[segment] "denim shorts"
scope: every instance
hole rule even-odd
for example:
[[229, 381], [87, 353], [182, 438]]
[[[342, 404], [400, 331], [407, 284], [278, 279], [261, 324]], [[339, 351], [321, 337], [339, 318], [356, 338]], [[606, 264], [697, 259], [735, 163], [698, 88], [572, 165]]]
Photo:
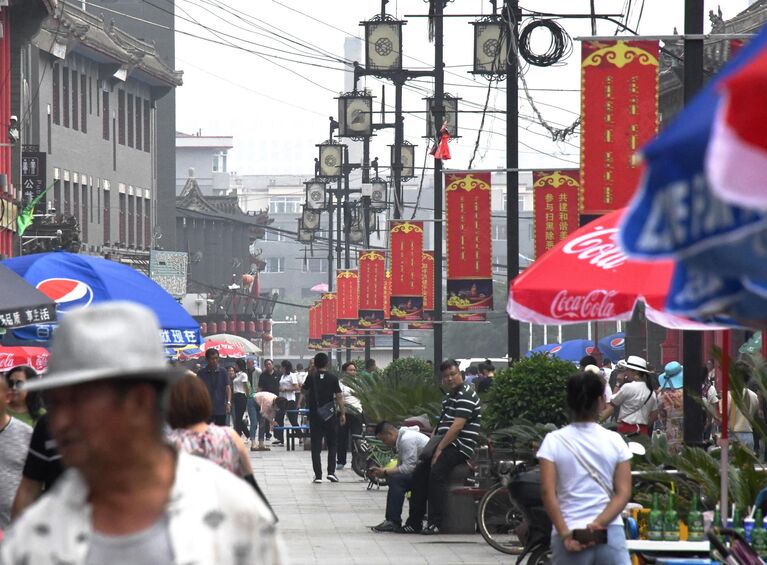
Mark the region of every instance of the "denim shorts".
[[610, 525], [608, 529], [608, 543], [594, 546], [579, 552], [570, 552], [566, 550], [562, 541], [556, 533], [552, 535], [551, 542], [553, 565], [631, 565], [631, 561], [627, 547], [624, 529], [623, 525]]

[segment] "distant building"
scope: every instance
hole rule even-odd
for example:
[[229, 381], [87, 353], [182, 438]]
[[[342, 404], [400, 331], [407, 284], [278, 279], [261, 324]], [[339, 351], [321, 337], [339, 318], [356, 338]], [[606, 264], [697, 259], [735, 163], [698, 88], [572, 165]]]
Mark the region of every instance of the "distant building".
[[192, 168], [195, 172], [195, 177], [201, 190], [205, 195], [226, 194], [232, 187], [232, 178], [228, 170], [228, 151], [233, 148], [233, 138], [229, 136], [203, 136], [200, 131], [194, 135], [176, 132], [176, 194], [180, 194], [186, 183], [187, 173]]

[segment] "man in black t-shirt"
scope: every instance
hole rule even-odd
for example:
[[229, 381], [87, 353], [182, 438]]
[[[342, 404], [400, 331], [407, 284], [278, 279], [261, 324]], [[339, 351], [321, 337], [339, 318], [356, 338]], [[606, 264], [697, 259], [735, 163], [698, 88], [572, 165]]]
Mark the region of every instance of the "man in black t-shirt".
[[[302, 387], [302, 395], [306, 395], [306, 406], [309, 410], [311, 449], [314, 474], [314, 483], [322, 483], [321, 453], [323, 438], [328, 447], [327, 478], [330, 482], [338, 482], [335, 472], [336, 460], [337, 430], [337, 424], [345, 425], [346, 420], [343, 396], [338, 377], [329, 371], [329, 359], [326, 353], [317, 353], [314, 358], [315, 372], [308, 375]], [[336, 403], [339, 417], [335, 418], [335, 408], [328, 419], [324, 419], [322, 414]]]

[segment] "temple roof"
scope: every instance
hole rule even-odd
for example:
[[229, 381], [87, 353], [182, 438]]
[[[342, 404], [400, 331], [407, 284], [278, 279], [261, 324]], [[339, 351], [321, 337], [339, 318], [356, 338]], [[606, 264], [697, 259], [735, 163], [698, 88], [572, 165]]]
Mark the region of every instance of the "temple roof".
[[274, 221], [268, 217], [266, 210], [255, 213], [246, 213], [240, 208], [237, 196], [205, 196], [200, 188], [196, 179], [191, 175], [187, 180], [181, 193], [176, 198], [176, 207], [181, 216], [229, 220], [256, 226], [266, 226]]

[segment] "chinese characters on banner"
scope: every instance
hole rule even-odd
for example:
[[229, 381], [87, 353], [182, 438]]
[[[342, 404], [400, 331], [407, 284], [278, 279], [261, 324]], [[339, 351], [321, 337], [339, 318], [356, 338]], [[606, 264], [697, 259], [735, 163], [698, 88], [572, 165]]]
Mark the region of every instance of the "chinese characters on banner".
[[491, 173], [464, 172], [447, 174], [445, 178], [447, 258], [447, 310], [460, 312], [493, 310], [493, 303], [491, 217]]
[[336, 334], [342, 336], [349, 336], [356, 333], [358, 318], [359, 302], [358, 283], [359, 279], [357, 270], [339, 270], [336, 277], [337, 285], [337, 319]]
[[359, 320], [358, 327], [362, 330], [379, 330], [384, 329], [385, 319], [385, 313], [388, 308], [388, 300], [384, 291], [386, 272], [386, 262], [384, 252], [373, 250], [360, 251], [359, 258]]
[[313, 350], [319, 349], [319, 345], [318, 341], [321, 341], [321, 335], [318, 331], [318, 326], [317, 322], [320, 303], [315, 303], [309, 307], [309, 338], [308, 349]]
[[390, 312], [391, 322], [422, 320], [423, 310], [423, 290], [422, 267], [423, 239], [423, 222], [417, 221], [402, 221], [396, 220], [391, 222], [390, 235], [391, 257], [391, 281]]
[[659, 41], [584, 41], [582, 45], [581, 141], [581, 201], [580, 214], [585, 215], [600, 215], [626, 206], [639, 184], [641, 169], [637, 157], [638, 150], [656, 134], [658, 122]]
[[569, 234], [579, 227], [578, 201], [580, 190], [580, 172], [577, 168], [568, 170], [549, 170], [533, 171], [534, 222], [535, 258], [540, 257], [557, 243], [567, 238]]
[[434, 251], [424, 251], [422, 257], [423, 296], [424, 301], [423, 310], [423, 322], [410, 323], [407, 329], [426, 330], [432, 330], [434, 326], [432, 322], [434, 318]]
[[331, 349], [340, 347], [340, 339], [335, 335], [337, 316], [336, 317], [337, 302], [335, 293], [324, 293], [321, 298], [322, 304], [322, 349]]

